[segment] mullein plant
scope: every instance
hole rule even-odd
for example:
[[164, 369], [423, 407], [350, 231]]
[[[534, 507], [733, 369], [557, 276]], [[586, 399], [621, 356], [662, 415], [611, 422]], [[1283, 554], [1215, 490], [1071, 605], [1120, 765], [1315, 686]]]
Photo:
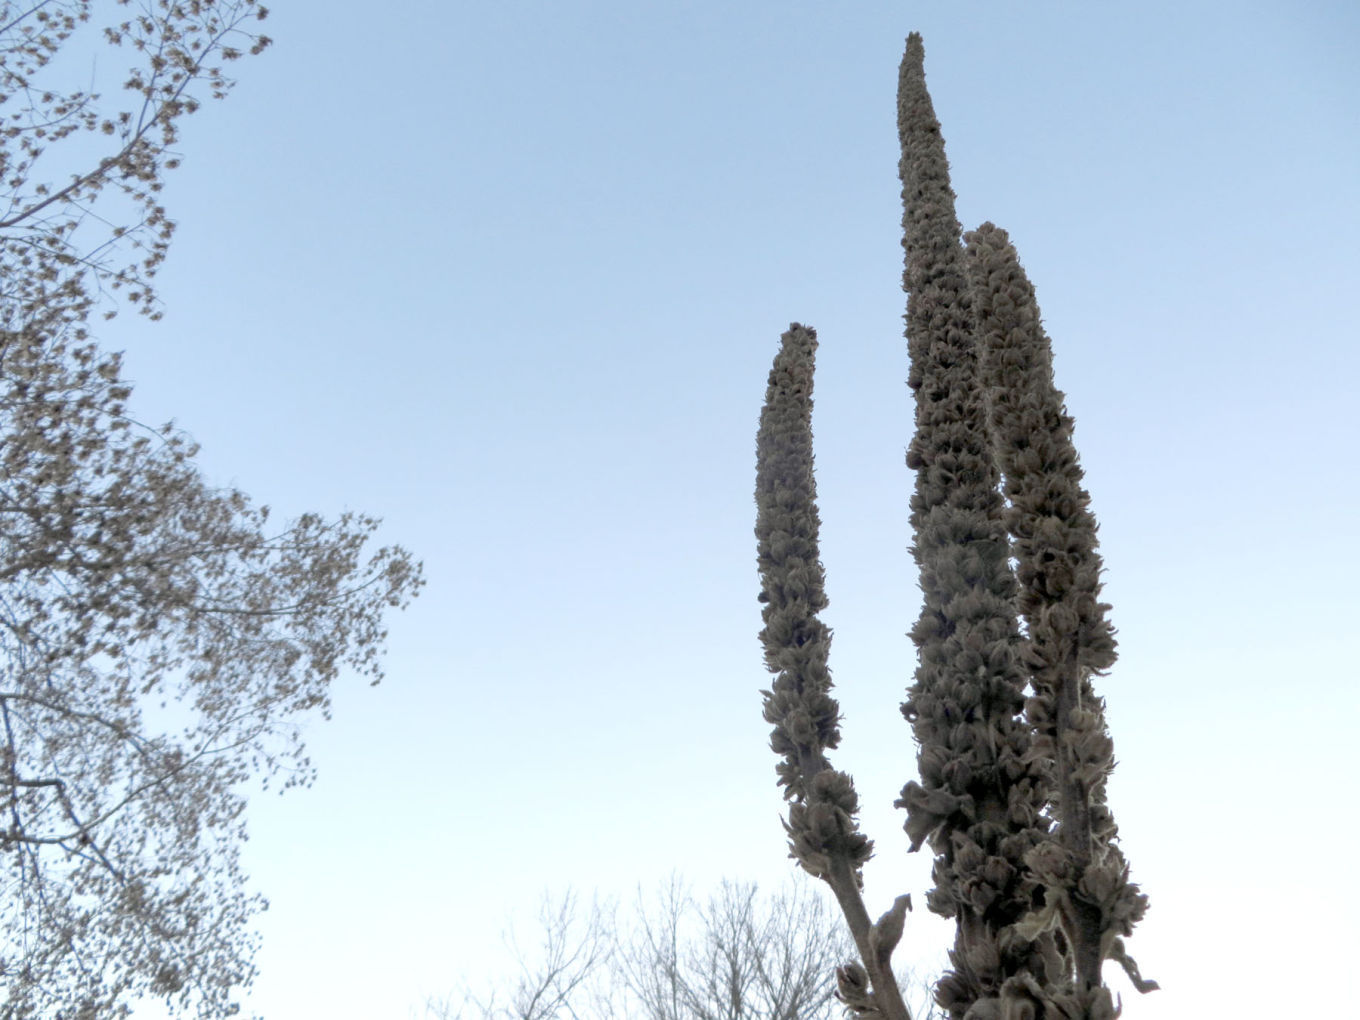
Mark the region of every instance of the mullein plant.
[[916, 428], [906, 461], [917, 472], [910, 513], [924, 605], [910, 634], [919, 652], [915, 679], [901, 708], [917, 739], [919, 780], [906, 784], [896, 805], [907, 809], [906, 829], [913, 852], [928, 841], [935, 854], [929, 908], [957, 922], [950, 969], [936, 988], [937, 1002], [953, 1016], [999, 1017], [1001, 987], [1022, 975], [1044, 986], [1061, 964], [1053, 938], [1028, 939], [1017, 926], [1031, 911], [1037, 889], [1025, 858], [1046, 841], [1044, 763], [1033, 754], [1031, 733], [1023, 720], [1025, 678], [1010, 548], [974, 340], [976, 324], [941, 133], [924, 82], [922, 39], [912, 35], [900, 69], [898, 101], [905, 263], [904, 287], [909, 293], [906, 321]]
[[850, 964], [838, 971], [841, 992], [858, 1012], [900, 1020], [910, 1018], [890, 967], [890, 956], [902, 933], [910, 899], [901, 895], [877, 923], [871, 923], [862, 896], [862, 867], [872, 854], [872, 843], [858, 830], [858, 796], [848, 775], [831, 767], [825, 752], [839, 745], [839, 706], [832, 696], [828, 657], [831, 633], [817, 614], [828, 606], [818, 545], [819, 520], [813, 466], [811, 419], [816, 332], [795, 322], [784, 335], [770, 375], [757, 437], [757, 537], [764, 627], [761, 634], [767, 668], [777, 676], [764, 696], [764, 718], [774, 726], [770, 747], [784, 759], [777, 767], [778, 781], [791, 804], [785, 827], [792, 855], [805, 870], [829, 884], [845, 916], [864, 966]]
[[[1114, 635], [1098, 597], [1100, 564], [1085, 490], [1032, 292], [1005, 234], [987, 223], [962, 244], [940, 129], [925, 85], [921, 37], [913, 33], [900, 69], [898, 96], [910, 386], [914, 394], [916, 429], [906, 460], [917, 473], [910, 513], [924, 606], [912, 633], [919, 664], [903, 710], [918, 744], [919, 781], [906, 783], [899, 798], [912, 851], [928, 843], [935, 855], [928, 906], [957, 924], [950, 969], [936, 987], [936, 1000], [954, 1020], [1106, 1020], [1119, 1012], [1100, 978], [1104, 959], [1120, 961], [1139, 990], [1150, 990], [1121, 943], [1147, 907], [1128, 874], [1104, 794], [1113, 751], [1090, 679], [1114, 663]], [[830, 885], [842, 908], [862, 959], [838, 969], [840, 997], [858, 1016], [909, 1020], [890, 962], [911, 898], [901, 895], [877, 923], [870, 923], [861, 893], [862, 867], [873, 851], [856, 820], [858, 799], [849, 776], [832, 768], [825, 754], [839, 743], [839, 713], [827, 665], [830, 633], [817, 615], [827, 604], [818, 549], [811, 423], [815, 331], [795, 323], [785, 333], [770, 376], [757, 442], [757, 529], [766, 665], [777, 677], [764, 697], [779, 779], [790, 805], [786, 827], [792, 858]]]
[[[1044, 906], [1025, 922], [1028, 931], [1061, 930], [1070, 949], [1073, 982], [1061, 992], [1060, 1015], [1113, 1016], [1108, 990], [1101, 987], [1101, 965], [1106, 958], [1120, 962], [1138, 991], [1152, 990], [1157, 984], [1143, 980], [1122, 942], [1147, 909], [1147, 898], [1129, 878], [1129, 868], [1116, 841], [1117, 828], [1106, 802], [1106, 780], [1114, 765], [1113, 748], [1104, 719], [1104, 703], [1093, 691], [1091, 680], [1114, 664], [1116, 645], [1101, 594], [1097, 528], [1072, 439], [1073, 423], [1054, 384], [1050, 341], [1043, 330], [1033, 289], [1004, 230], [987, 223], [966, 235], [968, 276], [975, 302], [995, 453], [1004, 479], [1020, 589], [1019, 609], [1027, 628], [1025, 667], [1034, 691], [1025, 712], [1034, 736], [1034, 753], [1051, 769], [1050, 810], [1057, 823], [1055, 836], [1031, 853], [1026, 862], [1044, 889]], [[1014, 991], [1042, 1001], [1044, 990], [1031, 986]]]

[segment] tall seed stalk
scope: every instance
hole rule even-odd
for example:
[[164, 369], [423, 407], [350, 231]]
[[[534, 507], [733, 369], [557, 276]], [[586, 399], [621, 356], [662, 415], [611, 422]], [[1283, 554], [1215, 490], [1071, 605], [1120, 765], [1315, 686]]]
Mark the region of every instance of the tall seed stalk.
[[916, 431], [906, 458], [917, 474], [910, 513], [924, 605], [911, 634], [920, 655], [915, 681], [902, 708], [918, 740], [920, 780], [907, 783], [896, 806], [907, 808], [906, 829], [914, 851], [927, 840], [935, 855], [929, 909], [957, 923], [951, 970], [937, 985], [937, 1002], [955, 1018], [998, 1015], [1002, 985], [1021, 974], [1041, 983], [1061, 965], [1052, 938], [1026, 938], [1016, 926], [1032, 909], [1036, 886], [1024, 859], [1045, 842], [1043, 765], [1031, 752], [1031, 735], [1021, 719], [1025, 681], [1009, 543], [983, 397], [972, 304], [942, 136], [925, 83], [921, 36], [912, 34], [900, 68], [898, 101], [907, 307], [906, 328], [911, 364], [908, 382], [915, 396]]
[[792, 855], [807, 872], [827, 882], [838, 900], [863, 961], [863, 969], [850, 965], [837, 972], [842, 996], [863, 1015], [911, 1020], [890, 966], [890, 956], [901, 935], [909, 897], [901, 896], [877, 924], [871, 924], [861, 895], [862, 867], [872, 854], [872, 843], [858, 830], [858, 797], [850, 776], [831, 767], [825, 752], [839, 745], [839, 706], [832, 696], [828, 657], [831, 632], [817, 616], [828, 605], [818, 547], [819, 519], [814, 478], [811, 421], [814, 361], [817, 343], [815, 330], [794, 322], [783, 336], [771, 371], [757, 437], [757, 539], [764, 627], [761, 634], [767, 668], [777, 676], [764, 695], [764, 718], [773, 725], [771, 748], [784, 759], [777, 767], [778, 781], [791, 804], [785, 826]]
[[1107, 618], [1109, 605], [1099, 601], [1101, 564], [1094, 518], [1072, 438], [1073, 423], [1054, 384], [1050, 341], [1042, 328], [1034, 292], [1006, 232], [987, 222], [967, 236], [967, 267], [975, 302], [998, 466], [1003, 472], [1020, 589], [1019, 607], [1028, 628], [1024, 662], [1034, 693], [1025, 706], [1034, 737], [1033, 755], [1053, 771], [1050, 808], [1057, 821], [1056, 837], [1031, 853], [1026, 862], [1044, 888], [1044, 907], [1028, 923], [1029, 930], [1060, 928], [1071, 948], [1075, 987], [1044, 996], [1073, 1016], [1102, 1018], [1116, 1015], [1108, 990], [1101, 986], [1101, 964], [1108, 958], [1121, 963], [1140, 992], [1157, 986], [1142, 980], [1122, 941], [1147, 909], [1147, 899], [1128, 878], [1129, 869], [1116, 842], [1117, 828], [1106, 802], [1106, 782], [1115, 762], [1102, 703], [1090, 681], [1115, 663], [1114, 631]]

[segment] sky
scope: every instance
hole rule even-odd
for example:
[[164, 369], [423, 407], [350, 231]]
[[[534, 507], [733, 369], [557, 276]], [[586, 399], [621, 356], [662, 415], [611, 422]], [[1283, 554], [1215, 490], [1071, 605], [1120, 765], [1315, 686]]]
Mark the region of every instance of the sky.
[[919, 30], [965, 229], [990, 219], [1009, 231], [1037, 291], [1097, 517], [1121, 659], [1099, 683], [1119, 763], [1109, 790], [1125, 853], [1152, 904], [1129, 949], [1163, 990], [1141, 999], [1114, 966], [1106, 972], [1130, 1020], [1274, 1016], [1295, 996], [1326, 998], [1360, 951], [1360, 896], [1345, 872], [1360, 836], [1351, 781], [1360, 686], [1357, 664], [1356, 283], [1360, 275], [1360, 11], [1350, 2], [939, 3], [669, 2], [276, 3], [266, 55], [240, 63], [237, 89], [187, 122], [165, 203], [180, 226], [160, 283], [164, 321], [121, 315], [99, 333], [124, 359], [143, 421], [174, 419], [201, 443], [204, 473], [284, 513], [366, 511], [424, 562], [428, 587], [390, 626], [385, 683], [336, 682], [333, 720], [307, 723], [315, 786], [251, 798], [246, 870], [270, 900], [249, 1008], [272, 1018], [403, 1019], [428, 995], [501, 981], [511, 964], [500, 933], [527, 928], [542, 893], [628, 894], [677, 872], [702, 891], [725, 877], [776, 886], [791, 875], [759, 691], [771, 681], [761, 662], [754, 533], [754, 436], [771, 360], [791, 320], [820, 333], [814, 422], [833, 675], [845, 722], [833, 763], [854, 775], [877, 852], [864, 877], [871, 915], [909, 891], [918, 905], [896, 960], [936, 962], [952, 928], [924, 910], [930, 858], [909, 853], [893, 798], [916, 771], [910, 730], [897, 711], [915, 666], [908, 631], [920, 606], [908, 524], [911, 399], [906, 384], [894, 89], [905, 36]]

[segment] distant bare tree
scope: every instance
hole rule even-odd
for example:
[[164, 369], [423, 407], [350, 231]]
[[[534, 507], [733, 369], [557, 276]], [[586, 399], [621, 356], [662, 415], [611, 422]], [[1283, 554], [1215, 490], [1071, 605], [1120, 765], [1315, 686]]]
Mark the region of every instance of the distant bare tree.
[[[530, 958], [512, 937], [509, 941], [520, 971], [509, 994], [472, 994], [427, 1002], [424, 1015], [431, 1020], [613, 1020], [618, 1017], [651, 1020], [833, 1020], [843, 1012], [836, 998], [835, 965], [853, 954], [853, 946], [831, 909], [805, 883], [793, 883], [774, 894], [762, 895], [756, 884], [725, 881], [705, 901], [696, 900], [676, 876], [650, 897], [639, 894], [630, 917], [620, 924], [616, 907], [595, 901], [584, 914], [578, 897], [570, 892], [555, 904], [545, 899], [539, 918], [542, 927], [537, 955]], [[909, 972], [899, 979], [922, 1000], [929, 1000], [929, 983], [915, 980]], [[922, 1001], [916, 1016], [926, 1020], [933, 1015], [929, 1001]]]
[[608, 1005], [608, 992], [601, 993], [601, 978], [606, 976], [614, 949], [613, 906], [592, 900], [590, 911], [583, 916], [578, 895], [570, 890], [556, 904], [545, 895], [537, 915], [541, 929], [537, 955], [527, 953], [512, 932], [505, 938], [519, 969], [512, 989], [504, 997], [498, 988], [483, 995], [466, 990], [459, 997], [431, 997], [424, 1006], [424, 1016], [436, 1020], [552, 1020], [559, 1017], [614, 1016], [600, 1010]]
[[703, 903], [696, 902], [675, 878], [645, 907], [640, 903], [631, 939], [619, 947], [614, 969], [649, 1020], [796, 1020], [836, 1016], [834, 964], [852, 951], [840, 925], [821, 899], [800, 882], [762, 900], [754, 883], [725, 882]]

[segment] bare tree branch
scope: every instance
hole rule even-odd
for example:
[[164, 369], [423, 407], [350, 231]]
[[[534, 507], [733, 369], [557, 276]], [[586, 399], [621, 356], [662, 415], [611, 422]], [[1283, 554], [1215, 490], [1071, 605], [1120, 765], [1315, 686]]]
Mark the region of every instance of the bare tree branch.
[[679, 877], [674, 875], [648, 896], [639, 891], [630, 911], [621, 914], [615, 905], [594, 902], [587, 912], [573, 892], [541, 909], [539, 941], [532, 952], [510, 940], [518, 974], [503, 994], [463, 991], [462, 996], [428, 1000], [423, 1015], [431, 1020], [609, 1020], [616, 1017], [632, 1020], [835, 1020], [843, 1010], [836, 997], [835, 967], [855, 950], [829, 904], [805, 880], [793, 881], [773, 894], [762, 893], [754, 883], [724, 882], [703, 900], [696, 900]]

